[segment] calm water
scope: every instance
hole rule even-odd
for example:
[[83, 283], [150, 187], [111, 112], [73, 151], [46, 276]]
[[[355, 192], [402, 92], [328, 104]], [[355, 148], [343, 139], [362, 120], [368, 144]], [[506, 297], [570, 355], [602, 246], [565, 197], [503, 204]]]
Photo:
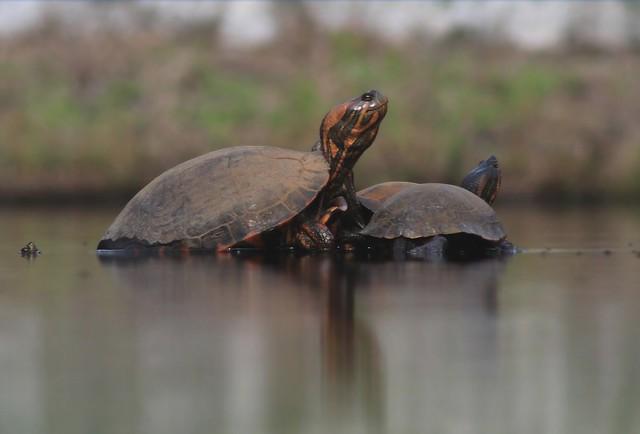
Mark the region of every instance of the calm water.
[[[504, 261], [495, 260], [465, 264], [434, 264], [415, 262], [363, 262], [319, 256], [263, 260], [257, 257], [212, 256], [110, 260], [97, 258], [93, 248], [116, 211], [28, 210], [0, 210], [0, 434], [189, 433], [532, 433], [640, 433], [640, 259], [633, 251], [640, 248], [640, 210], [604, 210], [546, 211], [506, 209], [499, 211], [514, 243], [536, 249]], [[33, 261], [20, 257], [16, 251], [31, 239], [45, 252]]]

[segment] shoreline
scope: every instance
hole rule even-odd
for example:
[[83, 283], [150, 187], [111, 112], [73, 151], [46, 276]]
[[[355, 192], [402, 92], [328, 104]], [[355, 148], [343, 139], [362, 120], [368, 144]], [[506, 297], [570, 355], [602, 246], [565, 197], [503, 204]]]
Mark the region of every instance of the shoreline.
[[[122, 190], [98, 190], [79, 192], [35, 192], [28, 194], [0, 194], [0, 209], [23, 208], [60, 208], [88, 206], [92, 208], [101, 208], [110, 209], [124, 206], [139, 190], [124, 189]], [[578, 208], [587, 209], [592, 208], [596, 209], [611, 208], [640, 208], [640, 199], [635, 196], [611, 197], [598, 196], [586, 197], [563, 197], [551, 196], [543, 197], [527, 194], [522, 196], [510, 195], [501, 195], [496, 208], [516, 208], [537, 207], [550, 210], [557, 210]]]

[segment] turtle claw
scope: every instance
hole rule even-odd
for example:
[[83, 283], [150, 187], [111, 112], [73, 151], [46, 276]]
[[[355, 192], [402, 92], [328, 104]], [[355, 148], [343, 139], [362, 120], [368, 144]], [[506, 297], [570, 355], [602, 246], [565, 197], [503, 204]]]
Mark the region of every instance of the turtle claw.
[[359, 230], [364, 229], [364, 228], [366, 225], [366, 223], [362, 217], [362, 215], [360, 213], [356, 212], [354, 213], [353, 214], [353, 219], [354, 223]]

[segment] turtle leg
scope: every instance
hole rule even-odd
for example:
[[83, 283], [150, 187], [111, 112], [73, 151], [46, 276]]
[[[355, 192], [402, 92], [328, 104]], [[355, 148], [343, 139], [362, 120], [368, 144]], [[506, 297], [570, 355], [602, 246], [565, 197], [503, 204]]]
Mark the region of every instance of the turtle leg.
[[332, 201], [324, 212], [317, 221], [309, 220], [299, 225], [295, 236], [296, 246], [306, 250], [328, 250], [334, 247], [335, 241], [333, 233], [329, 228], [329, 224], [332, 218], [336, 215], [347, 210], [347, 203], [343, 197], [339, 196]]
[[340, 249], [344, 251], [350, 252], [355, 250], [364, 249], [368, 248], [373, 246], [372, 239], [368, 237], [357, 232], [346, 230], [339, 231], [337, 243]]
[[448, 242], [446, 237], [440, 235], [429, 238], [426, 242], [414, 247], [407, 249], [406, 253], [408, 257], [429, 260], [441, 260], [445, 258], [446, 248]]
[[347, 200], [347, 196], [338, 196], [331, 201], [330, 206], [320, 218], [320, 222], [331, 227], [332, 233], [337, 234], [337, 244], [341, 250], [352, 251], [356, 248], [364, 247], [370, 244], [370, 239], [367, 237], [353, 230], [352, 226], [347, 224], [346, 230], [342, 220], [336, 224], [329, 224], [330, 220], [337, 214], [342, 212], [346, 212], [350, 209]]
[[319, 222], [324, 225], [328, 225], [331, 219], [338, 214], [344, 212], [348, 210], [348, 204], [346, 200], [343, 196], [338, 196], [332, 200], [329, 206], [319, 218]]
[[309, 221], [299, 225], [295, 238], [296, 246], [308, 251], [317, 250], [330, 250], [334, 245], [334, 238], [333, 234], [325, 224], [318, 222]]
[[520, 252], [520, 249], [512, 243], [506, 240], [503, 240], [498, 243], [497, 247], [500, 254], [508, 256], [513, 255]]

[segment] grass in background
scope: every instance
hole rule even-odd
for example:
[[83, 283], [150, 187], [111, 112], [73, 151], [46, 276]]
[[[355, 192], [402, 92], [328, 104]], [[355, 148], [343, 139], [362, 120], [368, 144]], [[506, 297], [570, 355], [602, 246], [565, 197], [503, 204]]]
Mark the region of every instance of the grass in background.
[[428, 45], [418, 39], [402, 46], [387, 44], [365, 33], [326, 32], [309, 25], [293, 30], [300, 35], [295, 41], [285, 36], [268, 46], [240, 52], [220, 46], [214, 24], [175, 33], [157, 26], [121, 34], [104, 29], [79, 38], [52, 21], [28, 33], [0, 42], [0, 197], [49, 197], [62, 194], [127, 195], [173, 164], [211, 150], [234, 145], [269, 145], [308, 150], [317, 138], [321, 118], [331, 106], [375, 86], [390, 97], [390, 108], [376, 143], [363, 157], [356, 170], [359, 186], [387, 180], [442, 181], [457, 183], [468, 169], [493, 152], [504, 166], [504, 196], [583, 200], [603, 197], [632, 198], [640, 195], [638, 146], [640, 131], [633, 113], [640, 113], [640, 89], [633, 85], [640, 58], [632, 53], [586, 55], [576, 52], [529, 54], [506, 47], [479, 43], [471, 39]]

